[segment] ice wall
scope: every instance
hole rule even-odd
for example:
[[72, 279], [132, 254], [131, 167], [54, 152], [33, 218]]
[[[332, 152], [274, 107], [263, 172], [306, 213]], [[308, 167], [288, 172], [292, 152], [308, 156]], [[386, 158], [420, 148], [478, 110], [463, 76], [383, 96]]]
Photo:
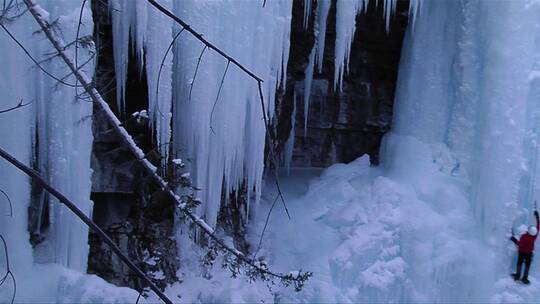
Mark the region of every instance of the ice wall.
[[[48, 182], [74, 202], [85, 213], [91, 217], [92, 203], [90, 199], [90, 169], [92, 105], [83, 93], [83, 89], [64, 85], [44, 74], [29, 58], [4, 29], [0, 29], [0, 110], [8, 109], [21, 101], [28, 106], [0, 115], [0, 146], [21, 161], [35, 168]], [[0, 233], [6, 238], [11, 269], [16, 278], [18, 287], [15, 302], [60, 302], [59, 294], [77, 302], [91, 300], [101, 302], [107, 299], [114, 301], [113, 293], [123, 300], [134, 299], [132, 291], [116, 290], [99, 278], [82, 275], [86, 270], [88, 251], [88, 228], [65, 207], [39, 189], [32, 189], [30, 179], [4, 160], [0, 160], [0, 188], [10, 197], [13, 208], [13, 217], [9, 216], [8, 202], [3, 196], [0, 200]], [[29, 12], [3, 25], [19, 41], [47, 72], [61, 79], [66, 83], [74, 85], [75, 79], [55, 53], [49, 41], [38, 31], [39, 26]], [[75, 40], [82, 3], [65, 0], [43, 0], [39, 3], [43, 17], [54, 23], [53, 29], [71, 46], [66, 49], [68, 56], [75, 59]], [[79, 68], [89, 74], [93, 73], [94, 63], [92, 55], [95, 49], [92, 44], [78, 43], [77, 60]], [[30, 232], [44, 239], [34, 249], [30, 246], [28, 215], [33, 196], [32, 209], [44, 210], [48, 207], [49, 213], [43, 213], [42, 224], [33, 225]], [[92, 34], [93, 26], [89, 0], [82, 13], [79, 37], [86, 42]], [[0, 290], [0, 302], [11, 302], [13, 287], [9, 278]], [[4, 275], [6, 258], [3, 247], [0, 251], [0, 272]], [[22, 5], [9, 13], [16, 15], [24, 12], [24, 3], [18, 2]], [[96, 293], [87, 288], [101, 291]]]
[[[540, 8], [537, 2], [518, 1], [423, 1], [413, 30], [409, 27], [404, 43], [398, 80], [393, 131], [402, 136], [412, 136], [426, 144], [446, 144], [457, 161], [454, 170], [465, 170], [468, 182], [461, 185], [467, 194], [477, 228], [477, 241], [490, 246], [492, 254], [485, 258], [493, 274], [488, 277], [507, 276], [513, 265], [513, 248], [509, 247], [507, 237], [510, 227], [532, 222], [532, 203], [538, 196], [537, 162], [538, 152], [538, 92], [539, 37], [538, 24]], [[478, 285], [490, 288], [494, 286], [487, 283]], [[440, 202], [432, 201], [434, 207]]]
[[[2, 98], [1, 109], [16, 105], [22, 99], [29, 106], [2, 115], [0, 143], [23, 161], [39, 170], [44, 178], [73, 201], [87, 214], [91, 215], [90, 186], [91, 120], [92, 106], [82, 95], [77, 99], [75, 88], [63, 85], [43, 73], [25, 56], [23, 52], [6, 33], [2, 31], [1, 47], [4, 59], [2, 86], [0, 91], [6, 98]], [[43, 262], [52, 262], [81, 271], [86, 271], [88, 251], [88, 228], [66, 208], [58, 203], [54, 198], [39, 194], [40, 190], [36, 190], [40, 199], [38, 204], [43, 211], [48, 203], [50, 225], [40, 230], [39, 224], [33, 232], [41, 235], [45, 240], [35, 248], [36, 260]], [[14, 243], [12, 247], [22, 246], [26, 249], [20, 253], [21, 257], [29, 254], [27, 223], [27, 214], [30, 201], [30, 181], [16, 172], [8, 165], [4, 163], [2, 172], [12, 172], [12, 174], [3, 173], [3, 182], [2, 189], [10, 195], [14, 204], [14, 218], [2, 220], [3, 232], [7, 233]], [[49, 58], [55, 53], [47, 40], [38, 34], [31, 35], [38, 27], [36, 21], [27, 14], [15, 21], [7, 23], [7, 28], [19, 40], [47, 71], [68, 83], [74, 84], [75, 80], [61, 62], [55, 57]], [[68, 43], [75, 40], [78, 19], [80, 10], [79, 5], [70, 1], [51, 1], [40, 1], [43, 12], [48, 15], [49, 20], [57, 20], [56, 29], [62, 31], [64, 39]], [[93, 72], [93, 60], [88, 61], [94, 47], [85, 48], [79, 45], [78, 61], [83, 70]], [[80, 38], [92, 34], [93, 25], [88, 4], [82, 16], [82, 23], [80, 29]], [[26, 259], [25, 264], [31, 265], [31, 259]], [[75, 47], [70, 47], [66, 52], [73, 52]], [[9, 221], [16, 221], [18, 225], [12, 225]], [[77, 93], [83, 93], [80, 87]], [[11, 256], [19, 256], [16, 252]]]
[[447, 144], [469, 173], [472, 181], [471, 190], [471, 201], [486, 236], [507, 227], [501, 227], [501, 214], [506, 214], [507, 204], [518, 200], [529, 201], [536, 198], [536, 193], [519, 197], [521, 191], [528, 191], [528, 178], [534, 176], [536, 153], [538, 106], [535, 101], [538, 84], [535, 75], [538, 63], [538, 31], [530, 31], [536, 28], [539, 11], [538, 5], [523, 1], [492, 1], [434, 2], [424, 2], [413, 34], [407, 33], [399, 76], [396, 101], [395, 133], [412, 135], [425, 142], [442, 142]]

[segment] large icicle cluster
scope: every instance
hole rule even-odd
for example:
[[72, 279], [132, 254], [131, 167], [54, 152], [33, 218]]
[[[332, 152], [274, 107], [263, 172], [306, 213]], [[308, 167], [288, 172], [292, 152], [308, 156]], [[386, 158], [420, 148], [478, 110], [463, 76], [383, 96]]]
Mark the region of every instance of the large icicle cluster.
[[[249, 193], [255, 188], [257, 201], [260, 193], [264, 162], [265, 128], [257, 87], [257, 82], [211, 50], [206, 50], [194, 79], [197, 60], [204, 46], [190, 36], [176, 42], [174, 69], [174, 137], [175, 151], [191, 159], [190, 168], [197, 185], [203, 188], [202, 197], [203, 205], [201, 211], [210, 225], [215, 223], [222, 195], [241, 187], [244, 181]], [[272, 118], [276, 88], [280, 85], [286, 74], [285, 68], [288, 60], [289, 36], [292, 5], [290, 1], [268, 1], [264, 9], [258, 1], [183, 1], [177, 1], [176, 13], [221, 48], [264, 79], [263, 90], [268, 115]]]
[[[1, 114], [0, 120], [1, 128], [0, 144], [23, 161], [35, 167], [51, 184], [68, 197], [79, 204], [79, 208], [90, 216], [92, 205], [90, 199], [90, 157], [92, 141], [91, 124], [92, 105], [82, 98], [75, 98], [76, 93], [75, 88], [63, 85], [43, 73], [25, 56], [23, 51], [2, 31], [0, 51], [3, 71], [0, 82], [0, 91], [2, 95], [1, 108], [7, 108], [22, 100], [31, 105], [12, 112]], [[44, 237], [44, 241], [36, 247], [36, 260], [42, 262], [52, 262], [82, 271], [86, 270], [88, 251], [88, 228], [66, 208], [39, 189], [34, 189], [33, 195], [36, 202], [32, 208], [37, 214], [48, 214], [49, 218], [37, 216], [38, 222], [34, 223], [32, 233]], [[2, 219], [0, 231], [6, 232], [12, 249], [29, 239], [26, 224], [31, 191], [29, 182], [6, 163], [1, 163], [3, 178], [0, 184], [0, 188], [7, 192], [14, 203], [14, 217]], [[61, 62], [54, 59], [46, 60], [53, 52], [48, 41], [37, 35], [32, 36], [32, 30], [38, 26], [31, 17], [26, 15], [7, 25], [8, 30], [23, 44], [48, 72], [60, 78], [69, 75], [63, 80], [67, 83], [75, 84], [75, 80]], [[75, 41], [79, 12], [79, 5], [75, 3], [60, 5], [55, 1], [41, 1], [41, 7], [55, 13], [49, 17], [49, 21], [58, 18], [57, 26], [61, 27], [65, 41], [70, 42]], [[93, 26], [89, 5], [83, 14], [80, 37], [91, 35]], [[78, 60], [79, 65], [86, 63], [93, 49], [83, 48], [79, 43]], [[82, 68], [87, 71], [93, 71], [93, 60]], [[5, 210], [7, 202], [2, 202], [1, 209]], [[67, 52], [74, 52], [73, 46]], [[50, 222], [48, 227], [42, 222]], [[80, 87], [77, 93], [83, 93]], [[43, 210], [49, 209], [48, 213]]]
[[[44, 74], [7, 33], [4, 29], [0, 29], [0, 96], [0, 111], [18, 104], [21, 99], [26, 106], [10, 112], [0, 114], [0, 146], [21, 161], [35, 168], [48, 182], [78, 205], [82, 211], [91, 216], [92, 204], [90, 200], [91, 174], [90, 164], [92, 143], [92, 104], [86, 99], [82, 89], [64, 85]], [[135, 300], [137, 294], [133, 291], [115, 289], [101, 279], [80, 274], [86, 272], [88, 253], [88, 228], [64, 206], [38, 188], [33, 188], [30, 179], [6, 161], [0, 160], [0, 189], [8, 195], [12, 203], [13, 213], [11, 218], [8, 202], [4, 196], [0, 199], [0, 232], [6, 240], [10, 267], [17, 281], [16, 303], [27, 302], [86, 302], [90, 300], [101, 302], [116, 299], [122, 302]], [[22, 16], [4, 24], [9, 32], [19, 41], [47, 72], [61, 79], [66, 83], [74, 85], [75, 80], [63, 63], [56, 56], [48, 40], [38, 30], [39, 26], [27, 11]], [[41, 0], [39, 4], [43, 17], [54, 23], [54, 29], [61, 33], [66, 43], [75, 42], [81, 3], [71, 1]], [[77, 54], [79, 68], [92, 75], [94, 60], [90, 57], [94, 50], [88, 39], [94, 29], [88, 0], [82, 15], [80, 31], [81, 42]], [[14, 287], [9, 277], [0, 289], [0, 302], [10, 303]], [[3, 246], [0, 252], [0, 273], [5, 274], [6, 258]], [[9, 15], [18, 15], [26, 10], [22, 1], [15, 1], [22, 6], [12, 9]], [[41, 240], [33, 250], [30, 244], [29, 232]], [[65, 51], [74, 57], [74, 43]]]
[[[185, 31], [179, 35], [162, 68], [161, 62], [172, 39], [180, 30], [168, 19], [144, 1], [112, 0], [111, 5], [115, 53], [119, 106], [123, 103], [125, 77], [130, 40], [138, 55], [139, 65], [146, 64], [150, 101], [150, 112], [162, 154], [166, 158], [167, 144], [172, 139], [175, 156], [185, 159], [194, 181], [201, 190], [201, 213], [211, 225], [215, 224], [222, 196], [245, 185], [249, 192], [255, 191], [255, 200], [259, 198], [264, 164], [265, 129], [257, 82]], [[289, 51], [289, 37], [292, 8], [292, 1], [268, 1], [264, 7], [257, 1], [238, 2], [234, 1], [187, 1], [161, 2], [206, 38], [263, 79], [263, 93], [267, 115], [272, 119], [276, 88], [284, 83]], [[172, 125], [174, 136], [170, 137], [171, 108], [174, 109]]]

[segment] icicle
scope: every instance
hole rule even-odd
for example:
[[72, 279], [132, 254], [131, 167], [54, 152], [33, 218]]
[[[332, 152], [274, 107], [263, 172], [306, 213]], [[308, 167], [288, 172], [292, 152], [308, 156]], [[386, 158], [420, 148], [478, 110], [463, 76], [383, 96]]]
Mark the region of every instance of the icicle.
[[113, 51], [115, 67], [116, 81], [116, 89], [117, 105], [120, 112], [123, 112], [125, 108], [125, 86], [127, 79], [127, 74], [129, 54], [129, 42], [131, 37], [132, 44], [136, 54], [139, 68], [143, 66], [144, 58], [144, 49], [146, 37], [147, 19], [147, 10], [148, 4], [144, 1], [120, 0], [110, 0], [109, 5], [112, 17], [113, 39], [114, 46]]
[[420, 10], [422, 4], [422, 0], [410, 0], [409, 5], [409, 11], [408, 16], [409, 14], [409, 22], [410, 22], [412, 26], [412, 30], [414, 31], [415, 23], [416, 18], [417, 20], [417, 15]]
[[304, 30], [307, 30], [309, 26], [309, 21], [311, 14], [311, 8], [312, 0], [304, 0], [304, 11], [303, 26]]
[[327, 19], [329, 11], [331, 4], [331, 0], [318, 0], [317, 5], [316, 28], [317, 32], [316, 36], [317, 36], [316, 42], [317, 46], [315, 55], [317, 64], [317, 71], [321, 74], [323, 65], [326, 31]]
[[290, 172], [290, 167], [294, 150], [295, 141], [295, 137], [296, 113], [296, 92], [294, 92], [293, 97], [293, 110], [291, 116], [291, 128], [290, 132], [289, 137], [285, 145], [285, 151], [284, 164], [286, 171], [289, 176]]
[[312, 50], [309, 56], [308, 65], [305, 71], [304, 88], [304, 136], [307, 136], [307, 127], [309, 115], [310, 98], [311, 94], [312, 84], [314, 71], [315, 57], [315, 53], [317, 46], [315, 45]]
[[[384, 13], [386, 29], [387, 33], [390, 31], [390, 22], [393, 15], [395, 15], [397, 6], [397, 0], [385, 0], [384, 3]], [[412, 5], [412, 3], [409, 4]]]
[[[146, 43], [144, 47], [146, 50], [146, 68], [148, 88], [149, 106], [150, 121], [153, 129], [155, 130], [157, 147], [160, 152], [162, 159], [162, 166], [167, 162], [171, 132], [170, 122], [171, 118], [172, 90], [172, 72], [173, 52], [168, 49], [172, 39], [172, 22], [153, 8], [148, 7], [148, 23], [144, 33], [140, 36], [146, 36]], [[164, 5], [171, 5], [166, 3], [164, 1]], [[142, 27], [137, 24], [137, 28]]]
[[338, 0], [336, 6], [336, 31], [335, 52], [334, 63], [335, 67], [334, 82], [334, 90], [342, 90], [343, 77], [346, 72], [348, 64], [350, 52], [350, 48], [354, 38], [356, 23], [356, 16], [364, 9], [367, 4], [367, 0]]
[[[79, 208], [88, 215], [91, 214], [90, 187], [91, 172], [90, 165], [92, 145], [92, 104], [77, 98], [75, 88], [61, 85], [55, 80], [47, 76], [32, 63], [8, 35], [2, 30], [0, 36], [0, 64], [5, 72], [0, 75], [0, 109], [5, 109], [22, 99], [28, 106], [3, 115], [0, 120], [0, 145], [23, 162], [34, 165], [53, 186], [78, 204]], [[32, 259], [32, 249], [28, 240], [29, 220], [35, 219], [33, 227], [40, 228], [40, 209], [46, 202], [39, 202], [40, 193], [36, 193], [36, 206], [29, 204], [33, 202], [29, 181], [12, 166], [3, 161], [0, 168], [3, 177], [0, 181], [0, 189], [8, 193], [13, 204], [13, 217], [5, 216], [6, 201], [1, 201], [0, 208], [3, 218], [0, 222], [0, 231], [9, 245], [11, 265], [19, 275], [32, 268], [34, 261], [59, 264], [82, 272], [86, 272], [88, 253], [88, 228], [61, 204], [49, 209], [48, 228], [43, 236], [47, 245], [34, 248], [36, 260]], [[75, 84], [75, 79], [69, 72], [64, 64], [45, 54], [56, 54], [47, 40], [37, 30], [35, 21], [27, 14], [4, 24], [51, 75], [69, 75], [62, 79], [67, 83]], [[42, 1], [39, 10], [45, 16], [49, 16], [66, 41], [76, 41], [77, 23], [79, 19], [80, 3], [68, 2], [59, 5], [54, 1]], [[82, 15], [79, 37], [91, 35], [93, 29], [90, 2], [86, 2]], [[94, 71], [92, 60], [82, 67], [82, 63], [90, 59], [93, 46], [82, 47], [79, 43], [78, 56], [79, 70]], [[74, 48], [73, 44], [65, 50], [73, 57]], [[37, 216], [29, 218], [29, 209], [36, 210]], [[17, 294], [16, 302], [25, 301]]]

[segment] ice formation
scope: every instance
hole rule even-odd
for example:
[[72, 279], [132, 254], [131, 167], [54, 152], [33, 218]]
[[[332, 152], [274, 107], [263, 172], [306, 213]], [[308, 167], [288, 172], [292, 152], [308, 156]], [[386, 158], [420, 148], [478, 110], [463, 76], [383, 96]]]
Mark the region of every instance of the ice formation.
[[[149, 88], [151, 117], [160, 143], [168, 143], [170, 135], [171, 101], [175, 119], [172, 124], [173, 134], [172, 140], [175, 153], [188, 160], [187, 169], [192, 171], [196, 185], [202, 188], [202, 206], [200, 212], [212, 226], [215, 222], [222, 195], [240, 187], [245, 180], [247, 189], [255, 191], [255, 197], [258, 201], [263, 171], [263, 157], [266, 131], [256, 81], [187, 33], [182, 33], [175, 43], [159, 76], [159, 97], [156, 86], [162, 58], [172, 37], [173, 25], [165, 16], [158, 16], [155, 9], [142, 1], [115, 0], [112, 7], [115, 42], [115, 56], [121, 66], [116, 66], [119, 83], [124, 83], [130, 37], [138, 55], [145, 54]], [[289, 49], [289, 37], [292, 3], [288, 1], [269, 1], [264, 8], [258, 3], [252, 2], [235, 5], [230, 2], [173, 1], [175, 3], [162, 3], [220, 48], [264, 79], [263, 88], [266, 113], [271, 120], [273, 115], [275, 90], [284, 80]], [[121, 86], [118, 92], [119, 103], [122, 103], [123, 94]], [[217, 20], [221, 20], [219, 28], [215, 26]], [[115, 11], [115, 7], [124, 8]]]
[[326, 39], [326, 34], [327, 20], [331, 4], [331, 0], [317, 0], [316, 22], [315, 26], [316, 44], [316, 50], [315, 54], [317, 65], [317, 69], [318, 73], [321, 73], [323, 64], [325, 43]]
[[[78, 203], [78, 207], [87, 214], [91, 214], [92, 204], [90, 200], [90, 154], [92, 142], [91, 123], [92, 106], [83, 97], [75, 98], [76, 92], [75, 88], [63, 85], [43, 73], [27, 58], [19, 47], [2, 31], [2, 58], [10, 73], [3, 73], [0, 91], [4, 97], [2, 104], [5, 108], [21, 99], [31, 105], [12, 112], [2, 114], [2, 145], [20, 159], [33, 166], [54, 186], [61, 191], [69, 198]], [[49, 209], [49, 226], [37, 224], [31, 232], [44, 237], [45, 241], [37, 246], [35, 259], [44, 262], [52, 262], [81, 271], [86, 271], [88, 251], [88, 228], [55, 199], [45, 194], [39, 189], [35, 189], [33, 195], [37, 197], [37, 210], [40, 214], [45, 207]], [[38, 61], [44, 60], [42, 67], [52, 74], [63, 78], [66, 74], [65, 82], [75, 84], [75, 79], [69, 75], [68, 69], [60, 62], [53, 60], [46, 60], [46, 53], [53, 53], [48, 40], [31, 36], [31, 28], [36, 28], [37, 24], [31, 17], [25, 16], [7, 26], [8, 30], [25, 46]], [[7, 230], [16, 229], [11, 233], [7, 233], [12, 242], [29, 239], [27, 229], [10, 223], [16, 221], [26, 224], [27, 212], [30, 200], [30, 185], [28, 180], [20, 176], [21, 180], [2, 179], [6, 185], [0, 187], [10, 195], [25, 195], [24, 198], [13, 199], [15, 211], [13, 219], [6, 219], [1, 222]], [[70, 42], [75, 40], [77, 27], [72, 25], [77, 24], [79, 15], [78, 5], [59, 6], [53, 1], [41, 1], [42, 9], [53, 13], [48, 18], [59, 18], [58, 23], [62, 28], [65, 40]], [[80, 37], [91, 35], [93, 24], [88, 5], [83, 15]], [[89, 58], [93, 50], [80, 47], [78, 51], [78, 62], [82, 66]], [[13, 176], [19, 176], [9, 164], [2, 162], [2, 172], [12, 172]], [[87, 71], [93, 71], [93, 60], [82, 68]], [[83, 93], [80, 87], [77, 93]]]
[[[193, 161], [188, 165], [197, 184], [203, 187], [201, 212], [212, 226], [215, 222], [222, 195], [240, 187], [244, 181], [247, 191], [255, 190], [255, 199], [259, 197], [263, 172], [265, 136], [266, 131], [256, 82], [233, 65], [229, 66], [226, 60], [211, 50], [207, 50], [194, 78], [197, 59], [204, 46], [191, 37], [176, 41], [175, 52], [183, 56], [175, 57], [174, 68], [174, 114], [173, 134], [174, 150]], [[223, 49], [258, 75], [264, 78], [263, 89], [266, 113], [271, 120], [273, 116], [275, 91], [283, 77], [283, 62], [287, 60], [285, 49], [288, 45], [292, 5], [291, 1], [269, 1], [264, 8], [257, 2], [245, 2], [232, 8], [230, 2], [216, 2], [208, 3], [197, 1], [179, 1], [175, 12], [200, 32], [205, 33], [205, 37]], [[216, 21], [222, 26], [216, 27]]]
[[350, 55], [350, 48], [352, 44], [356, 27], [356, 17], [363, 9], [367, 8], [367, 0], [338, 0], [336, 6], [336, 35], [335, 44], [334, 67], [334, 90], [338, 90], [341, 91], [343, 83], [343, 78], [348, 68], [348, 63]]
[[[109, 4], [113, 22], [114, 61], [117, 84], [116, 88], [118, 109], [123, 112], [125, 108], [125, 86], [127, 74], [130, 47], [136, 53], [137, 63], [140, 72], [146, 71], [148, 90], [150, 121], [153, 127], [156, 138], [156, 144], [161, 154], [163, 163], [168, 159], [169, 143], [171, 139], [172, 71], [173, 53], [169, 47], [173, 40], [173, 22], [151, 6], [145, 1], [119, 0], [110, 0]], [[164, 6], [171, 6], [171, 1], [161, 1]]]
[[304, 103], [304, 136], [307, 136], [308, 121], [309, 115], [310, 100], [312, 87], [312, 83], [314, 74], [315, 62], [315, 52], [318, 47], [314, 46], [308, 58], [308, 64], [305, 71], [304, 88], [304, 97], [303, 95]]
[[[229, 276], [218, 272], [213, 282], [199, 277], [186, 281], [185, 301], [246, 301], [265, 300], [317, 302], [365, 302], [532, 301], [538, 298], [540, 282], [532, 278], [533, 286], [525, 291], [506, 278], [513, 265], [513, 248], [506, 246], [509, 227], [528, 223], [533, 201], [538, 198], [538, 159], [540, 67], [539, 4], [533, 1], [415, 1], [411, 1], [409, 12], [415, 19], [405, 38], [398, 81], [393, 132], [384, 139], [383, 168], [370, 168], [365, 156], [348, 165], [336, 164], [312, 181], [305, 194], [300, 189], [319, 172], [296, 172], [284, 183], [294, 221], [272, 218], [269, 230], [270, 240], [262, 250], [272, 257], [272, 264], [287, 269], [302, 265], [317, 274], [302, 293], [263, 294], [260, 284], [249, 291], [241, 281], [218, 281]], [[201, 214], [214, 226], [222, 194], [238, 188], [245, 179], [247, 189], [261, 192], [265, 133], [256, 82], [207, 48], [194, 77], [203, 45], [188, 35], [177, 40], [162, 66], [162, 59], [178, 28], [142, 1], [112, 0], [116, 69], [119, 84], [125, 83], [129, 42], [137, 53], [138, 65], [146, 64], [150, 101], [149, 112], [159, 143], [174, 142], [174, 163], [184, 163], [203, 190]], [[0, 146], [40, 170], [52, 184], [76, 202], [87, 214], [91, 213], [90, 191], [91, 105], [72, 88], [64, 87], [41, 73], [4, 31], [0, 31], [0, 66], [10, 72], [0, 74], [1, 110], [17, 104], [21, 98], [32, 104], [0, 116]], [[37, 300], [74, 302], [133, 301], [136, 292], [111, 286], [95, 276], [84, 275], [88, 251], [86, 227], [48, 196], [32, 192], [30, 180], [8, 164], [0, 161], [2, 176], [0, 187], [13, 201], [13, 216], [0, 220], [0, 231], [7, 240], [11, 261], [20, 289], [34, 291], [17, 293], [17, 300], [31, 302]], [[176, 0], [164, 3], [206, 37], [264, 79], [263, 92], [268, 117], [273, 118], [275, 88], [284, 85], [288, 57], [291, 1], [267, 1], [265, 9], [257, 2], [212, 1]], [[361, 0], [337, 0], [336, 88], [341, 88], [354, 33], [356, 16], [367, 4]], [[39, 34], [31, 34], [37, 25], [28, 14], [5, 26], [40, 61], [51, 47]], [[39, 2], [50, 21], [58, 18], [66, 42], [74, 39], [79, 10], [78, 5], [51, 0]], [[50, 207], [50, 225], [37, 225], [46, 240], [32, 250], [28, 240], [28, 208], [33, 196]], [[321, 66], [329, 1], [318, 0], [315, 19], [317, 32], [316, 44], [310, 56], [309, 77]], [[42, 66], [54, 75], [67, 75], [66, 69], [56, 59], [44, 62]], [[397, 2], [384, 0], [387, 27]], [[81, 35], [88, 35], [93, 28], [87, 7]], [[88, 60], [88, 49], [79, 49], [79, 63]], [[0, 300], [10, 299], [10, 288], [1, 288]], [[117, 92], [120, 109], [124, 101], [122, 84]], [[286, 148], [293, 151], [294, 127]], [[9, 213], [8, 205], [2, 199], [0, 212]], [[92, 63], [83, 68], [91, 72]], [[171, 115], [176, 116], [171, 129]], [[47, 276], [46, 285], [39, 279]], [[536, 262], [533, 273], [540, 270]]]
[[[8, 30], [47, 71], [69, 84], [75, 84], [75, 80], [63, 63], [54, 56], [49, 58], [54, 53], [49, 41], [37, 32], [38, 26], [30, 14], [26, 13], [15, 20], [4, 24], [7, 30], [0, 30], [0, 63], [4, 72], [0, 76], [0, 91], [3, 97], [0, 103], [1, 110], [14, 106], [21, 100], [28, 105], [10, 112], [0, 114], [0, 146], [21, 161], [35, 168], [52, 185], [77, 204], [84, 213], [91, 216], [92, 204], [90, 197], [90, 156], [92, 143], [91, 122], [92, 106], [82, 93], [82, 88], [76, 89], [59, 83], [42, 72], [36, 66], [8, 34]], [[15, 302], [56, 301], [67, 296], [76, 301], [104, 301], [108, 298], [130, 300], [137, 297], [133, 290], [115, 288], [97, 277], [80, 274], [86, 272], [88, 253], [88, 228], [64, 206], [38, 188], [33, 188], [30, 179], [3, 160], [0, 164], [2, 175], [0, 187], [9, 197], [13, 206], [13, 217], [9, 216], [9, 205], [3, 196], [0, 207], [1, 213], [0, 232], [6, 240], [11, 269], [16, 277], [18, 290]], [[57, 30], [61, 31], [66, 42], [75, 41], [80, 11], [80, 3], [64, 2], [60, 6], [57, 1], [39, 1], [41, 14], [55, 24]], [[78, 43], [77, 60], [79, 67], [84, 71], [93, 73], [93, 46], [88, 47]], [[87, 2], [82, 14], [79, 37], [84, 37], [92, 34], [93, 26], [89, 2]], [[0, 302], [10, 302], [13, 290], [13, 286], [9, 278], [0, 290]], [[29, 242], [29, 230], [42, 240], [33, 250]], [[75, 50], [73, 45], [65, 51], [74, 57]], [[7, 265], [2, 261], [0, 272], [5, 273]], [[2, 248], [1, 261], [7, 260]], [[29, 209], [35, 216], [29, 219]], [[101, 289], [98, 294], [89, 289]], [[41, 265], [36, 263], [55, 263]]]

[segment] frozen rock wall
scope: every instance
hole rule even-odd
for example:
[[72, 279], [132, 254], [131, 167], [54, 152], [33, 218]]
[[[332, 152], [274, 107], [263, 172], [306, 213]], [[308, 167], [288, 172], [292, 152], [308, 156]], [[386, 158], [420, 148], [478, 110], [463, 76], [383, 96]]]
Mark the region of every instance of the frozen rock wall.
[[[389, 30], [386, 29], [384, 2], [369, 1], [360, 3], [358, 16], [352, 11], [353, 24], [349, 24], [343, 19], [349, 15], [341, 13], [337, 19], [336, 1], [318, 1], [318, 5], [313, 8], [311, 26], [308, 30], [302, 27], [302, 16], [296, 15], [301, 8], [301, 1], [294, 2], [291, 44], [291, 57], [289, 61], [287, 90], [278, 106], [279, 119], [278, 134], [284, 143], [291, 135], [291, 124], [295, 124], [294, 132], [295, 146], [291, 156], [285, 157], [291, 159], [285, 166], [308, 167], [326, 167], [337, 162], [349, 162], [364, 154], [369, 154], [373, 164], [378, 164], [379, 147], [381, 136], [390, 129], [395, 85], [403, 36], [408, 23], [408, 2], [398, 1], [395, 12], [388, 18]], [[344, 42], [337, 44], [337, 31], [343, 36], [351, 35], [350, 39], [340, 38]], [[310, 62], [309, 57], [312, 49], [316, 50], [316, 62]], [[356, 1], [345, 1], [340, 5], [344, 12], [350, 4]], [[293, 103], [296, 103], [296, 115], [292, 119]], [[309, 91], [305, 89], [307, 83], [311, 83]], [[339, 69], [343, 69], [339, 74], [334, 73]], [[314, 64], [315, 69], [308, 68]]]

